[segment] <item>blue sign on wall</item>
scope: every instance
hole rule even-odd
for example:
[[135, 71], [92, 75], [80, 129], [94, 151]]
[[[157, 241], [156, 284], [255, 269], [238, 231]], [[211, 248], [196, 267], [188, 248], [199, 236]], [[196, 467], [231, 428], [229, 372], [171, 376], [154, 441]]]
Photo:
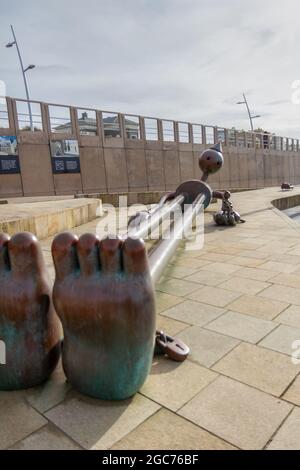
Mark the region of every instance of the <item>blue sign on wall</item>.
[[20, 168], [18, 152], [17, 147], [17, 140], [16, 136], [0, 136], [0, 174], [20, 174]]
[[77, 140], [56, 140], [50, 142], [51, 151], [52, 169], [54, 174], [65, 173], [80, 173], [79, 145]]

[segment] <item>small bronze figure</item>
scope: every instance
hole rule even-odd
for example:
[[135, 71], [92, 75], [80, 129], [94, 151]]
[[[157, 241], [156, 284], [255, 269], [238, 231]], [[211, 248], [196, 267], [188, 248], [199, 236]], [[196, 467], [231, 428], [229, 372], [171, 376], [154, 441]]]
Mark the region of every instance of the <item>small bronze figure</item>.
[[233, 205], [230, 200], [231, 195], [230, 191], [227, 190], [223, 191], [214, 191], [212, 196], [222, 200], [221, 212], [220, 210], [214, 214], [214, 220], [217, 225], [228, 226], [234, 226], [238, 223], [244, 223], [246, 220], [242, 219], [239, 213], [233, 209]]

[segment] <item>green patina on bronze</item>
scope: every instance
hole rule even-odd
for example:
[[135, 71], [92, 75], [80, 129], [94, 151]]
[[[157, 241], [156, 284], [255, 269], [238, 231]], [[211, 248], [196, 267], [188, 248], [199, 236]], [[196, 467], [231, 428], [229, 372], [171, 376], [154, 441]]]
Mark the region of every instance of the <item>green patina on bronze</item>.
[[52, 251], [56, 272], [56, 277], [53, 293], [53, 298], [56, 310], [62, 322], [65, 336], [63, 350], [63, 367], [69, 382], [82, 393], [95, 397], [108, 400], [119, 400], [128, 398], [137, 392], [143, 384], [149, 372], [152, 362], [155, 333], [155, 313], [154, 294], [144, 242], [140, 240], [128, 239], [124, 242], [119, 239], [107, 239], [100, 241], [94, 234], [84, 234], [80, 239], [69, 233], [62, 233], [53, 240]]
[[15, 235], [10, 239], [6, 234], [0, 234], [0, 338], [5, 345], [5, 364], [0, 364], [0, 390], [14, 390], [32, 387], [41, 383], [48, 378], [56, 366], [60, 355], [60, 334], [59, 321], [54, 310], [51, 297], [51, 289], [47, 277], [46, 269], [40, 248], [36, 239], [32, 234], [26, 232]]

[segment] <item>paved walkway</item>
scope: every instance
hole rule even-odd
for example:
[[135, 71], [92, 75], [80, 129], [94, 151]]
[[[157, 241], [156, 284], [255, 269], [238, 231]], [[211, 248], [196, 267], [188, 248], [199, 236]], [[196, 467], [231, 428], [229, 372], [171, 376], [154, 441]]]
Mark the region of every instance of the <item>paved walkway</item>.
[[[201, 251], [181, 251], [171, 263], [162, 282], [157, 287], [158, 326], [172, 334], [176, 334], [191, 346], [191, 355], [184, 363], [178, 364], [163, 358], [155, 358], [151, 374], [139, 394], [127, 401], [112, 403], [86, 398], [70, 388], [61, 369], [57, 369], [51, 380], [40, 387], [23, 392], [0, 393], [0, 448], [31, 449], [146, 449], [264, 449], [300, 449], [300, 365], [294, 365], [291, 359], [293, 341], [300, 340], [300, 226], [272, 207], [270, 201], [277, 197], [300, 194], [300, 189], [296, 188], [293, 193], [284, 194], [273, 188], [264, 190], [234, 194], [232, 199], [237, 209], [241, 211], [248, 223], [232, 228], [218, 228], [213, 225], [210, 212], [205, 215], [205, 245]], [[49, 238], [41, 242], [47, 263], [53, 277]], [[77, 234], [95, 229], [96, 221], [74, 229]]]

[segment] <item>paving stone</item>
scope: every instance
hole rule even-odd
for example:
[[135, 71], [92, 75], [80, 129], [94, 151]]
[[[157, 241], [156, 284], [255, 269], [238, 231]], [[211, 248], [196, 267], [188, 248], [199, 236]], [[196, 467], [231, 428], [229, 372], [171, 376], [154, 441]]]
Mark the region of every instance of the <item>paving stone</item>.
[[213, 262], [215, 263], [211, 263], [206, 266], [205, 265], [205, 270], [208, 271], [213, 271], [213, 272], [225, 274], [230, 275], [240, 269], [240, 266], [227, 263], [223, 263]]
[[272, 283], [273, 282], [274, 272], [255, 268], [249, 267], [244, 267], [238, 271], [237, 276], [243, 278], [255, 280], [260, 281], [268, 281], [270, 278]]
[[180, 335], [180, 339], [190, 346], [191, 351], [189, 357], [192, 360], [206, 367], [210, 367], [237, 345], [240, 342], [236, 339], [203, 329], [197, 326], [193, 326], [183, 331]]
[[260, 342], [260, 345], [267, 348], [284, 353], [284, 354], [291, 355], [295, 352], [296, 347], [292, 348], [295, 341], [300, 341], [300, 329], [292, 327], [285, 325], [281, 325], [273, 331], [265, 338]]
[[275, 318], [278, 314], [288, 307], [288, 303], [281, 302], [256, 296], [244, 295], [230, 303], [227, 307], [228, 309], [267, 320], [271, 320]]
[[1, 418], [0, 423], [0, 449], [4, 449], [10, 447], [18, 441], [47, 424], [47, 420], [43, 417], [28, 404], [24, 401], [24, 392], [0, 392], [0, 414]]
[[254, 295], [263, 290], [267, 288], [270, 284], [265, 282], [242, 278], [234, 276], [232, 278], [219, 285], [220, 288], [226, 289], [241, 293]]
[[297, 405], [300, 406], [300, 375], [298, 375], [298, 376], [295, 380], [291, 385], [283, 396], [284, 399]]
[[50, 378], [50, 379], [40, 386], [29, 389], [26, 392], [26, 398], [33, 408], [37, 410], [42, 413], [55, 406], [64, 400], [67, 394], [71, 387], [67, 382], [60, 362], [59, 364]]
[[275, 318], [275, 321], [281, 323], [298, 328], [300, 328], [300, 306], [292, 305], [289, 307], [279, 315]]
[[216, 272], [210, 271], [206, 271], [205, 268], [204, 269], [195, 273], [191, 276], [184, 278], [188, 281], [192, 281], [204, 285], [212, 286], [216, 286], [220, 284], [228, 279], [228, 275]]
[[157, 289], [161, 291], [172, 295], [183, 296], [187, 295], [196, 290], [199, 289], [199, 285], [195, 283], [189, 282], [184, 280], [174, 279], [170, 279], [158, 284]]
[[204, 389], [192, 400], [179, 411], [179, 414], [205, 429], [238, 447], [244, 449], [259, 449], [263, 448], [291, 410], [291, 406], [287, 403], [248, 386], [225, 377], [220, 377]]
[[205, 286], [200, 289], [187, 296], [189, 299], [194, 300], [206, 303], [215, 306], [220, 307], [224, 307], [238, 298], [241, 294], [227, 290], [216, 287]]
[[252, 343], [256, 343], [265, 336], [277, 326], [277, 324], [273, 322], [256, 318], [254, 317], [230, 311], [208, 324], [205, 328], [226, 335]]
[[300, 450], [300, 408], [295, 408], [292, 412], [288, 417], [267, 447], [268, 450]]
[[300, 287], [300, 275], [294, 274], [280, 274], [273, 277], [271, 278], [270, 282], [277, 284], [279, 284], [285, 286], [294, 287], [299, 289]]
[[298, 265], [299, 268], [300, 266], [300, 256], [295, 255], [283, 254], [280, 255], [274, 255], [270, 256], [270, 260], [273, 261], [275, 261], [287, 263], [294, 265]]
[[238, 253], [237, 256], [242, 257], [252, 258], [262, 260], [269, 258], [269, 254], [257, 251], [250, 251], [246, 250]]
[[146, 382], [142, 388], [141, 393], [152, 400], [169, 409], [175, 411], [179, 409], [199, 392], [203, 388], [216, 378], [217, 374], [187, 360], [183, 363], [177, 363], [161, 356], [156, 356], [152, 368], [151, 372]]
[[11, 447], [12, 450], [79, 450], [82, 448], [75, 443], [64, 434], [52, 425], [48, 424], [39, 430], [35, 432], [26, 438]]
[[254, 267], [264, 263], [264, 260], [252, 258], [250, 257], [241, 256], [237, 256], [232, 258], [231, 257], [230, 263], [236, 265], [247, 267]]
[[171, 450], [234, 450], [234, 447], [183, 418], [174, 414], [164, 409], [159, 411], [117, 443], [111, 448], [115, 450]]
[[203, 260], [200, 258], [180, 258], [178, 259], [176, 258], [170, 263], [176, 265], [176, 267], [185, 267], [190, 268], [199, 269], [206, 266], [210, 264], [210, 262], [205, 260]]
[[291, 265], [291, 264], [273, 261], [266, 261], [268, 262], [262, 264], [257, 268], [260, 269], [268, 270], [280, 273], [290, 273], [294, 272], [297, 268], [297, 266]]
[[185, 300], [179, 297], [168, 294], [162, 292], [156, 291], [156, 312], [158, 313], [162, 312], [167, 309], [184, 301]]
[[292, 287], [277, 285], [272, 285], [266, 289], [260, 293], [259, 292], [259, 296], [272, 299], [273, 300], [277, 300], [289, 303], [290, 304], [300, 305], [300, 289], [297, 289]]
[[300, 366], [295, 366], [287, 356], [274, 351], [269, 350], [253, 345], [242, 343], [216, 364], [213, 369], [222, 374], [259, 389], [265, 392], [273, 395], [280, 396], [294, 379], [300, 370]]
[[172, 335], [176, 335], [183, 330], [189, 326], [189, 325], [190, 324], [181, 322], [168, 317], [167, 316], [157, 315], [156, 324], [156, 329], [161, 330], [172, 336]]
[[239, 247], [213, 246], [208, 248], [207, 249], [208, 252], [212, 252], [220, 254], [233, 255], [237, 255], [241, 250], [241, 248]]
[[53, 423], [79, 444], [86, 449], [98, 449], [104, 450], [109, 448], [119, 440], [153, 414], [160, 408], [157, 404], [138, 394], [130, 399], [118, 402], [113, 402], [90, 399], [81, 395], [73, 394], [77, 396], [69, 398], [61, 404], [47, 412], [46, 415]]
[[207, 260], [213, 262], [224, 262], [229, 260], [233, 258], [233, 257], [234, 256], [225, 254], [209, 252], [206, 252], [201, 255], [201, 259]]
[[206, 304], [194, 301], [188, 300], [182, 303], [164, 311], [163, 314], [164, 315], [171, 318], [188, 323], [191, 325], [203, 326], [224, 313], [226, 309], [223, 309]]
[[165, 272], [165, 276], [171, 278], [176, 278], [181, 279], [194, 274], [197, 270], [196, 268], [191, 268], [182, 266], [170, 265], [169, 265], [166, 270]]

